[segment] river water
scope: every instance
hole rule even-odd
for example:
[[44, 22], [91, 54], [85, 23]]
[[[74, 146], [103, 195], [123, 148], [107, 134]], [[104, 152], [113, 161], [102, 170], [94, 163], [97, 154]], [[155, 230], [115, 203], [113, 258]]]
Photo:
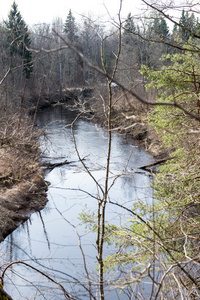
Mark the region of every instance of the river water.
[[[14, 261], [22, 261], [38, 269], [62, 284], [69, 293], [76, 299], [90, 299], [88, 291], [88, 284], [84, 262], [85, 261], [89, 275], [92, 281], [92, 290], [94, 298], [99, 299], [98, 284], [96, 241], [96, 235], [93, 231], [81, 224], [80, 214], [84, 212], [92, 214], [96, 212], [97, 208], [96, 196], [98, 192], [97, 186], [88, 174], [78, 159], [69, 125], [75, 118], [75, 112], [60, 107], [46, 109], [38, 114], [37, 123], [38, 127], [46, 127], [47, 135], [41, 139], [41, 147], [44, 156], [43, 161], [54, 163], [66, 160], [71, 163], [53, 169], [46, 174], [46, 180], [50, 182], [48, 193], [48, 202], [45, 208], [40, 212], [32, 214], [30, 219], [17, 229], [1, 243], [1, 265]], [[110, 170], [110, 185], [114, 179], [114, 184], [109, 193], [110, 200], [130, 208], [136, 199], [142, 199], [150, 202], [154, 193], [149, 186], [152, 179], [147, 172], [141, 172], [138, 167], [152, 162], [153, 158], [131, 139], [117, 133], [113, 133], [112, 140], [111, 165]], [[81, 157], [99, 184], [104, 185], [108, 140], [106, 130], [99, 126], [85, 119], [78, 119], [74, 126], [74, 132], [78, 149]], [[5, 280], [5, 289], [15, 300], [22, 299], [66, 299], [61, 289], [35, 270], [21, 264], [15, 264], [7, 270]], [[131, 216], [119, 207], [107, 203], [106, 220], [111, 224], [119, 225], [129, 220]], [[105, 287], [106, 299], [129, 299], [128, 295], [119, 292], [115, 287], [114, 283], [105, 274], [105, 278], [109, 283]], [[113, 247], [105, 245], [105, 255], [112, 253]], [[148, 292], [148, 287], [144, 286], [144, 291]]]

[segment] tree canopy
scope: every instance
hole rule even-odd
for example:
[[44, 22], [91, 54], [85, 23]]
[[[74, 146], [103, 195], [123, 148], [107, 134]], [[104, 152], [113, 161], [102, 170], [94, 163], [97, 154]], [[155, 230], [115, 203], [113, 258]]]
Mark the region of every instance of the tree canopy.
[[72, 13], [71, 9], [70, 9], [65, 22], [64, 27], [64, 31], [67, 35], [68, 38], [70, 42], [75, 42], [77, 39], [77, 34], [78, 30], [76, 24], [75, 19]]
[[8, 16], [8, 21], [5, 22], [6, 27], [7, 31], [7, 43], [8, 41], [7, 47], [9, 47], [11, 56], [13, 58], [12, 63], [14, 63], [14, 56], [17, 56], [22, 58], [23, 70], [26, 77], [26, 78], [30, 78], [31, 74], [33, 70], [32, 55], [31, 51], [27, 49], [30, 47], [31, 41], [30, 36], [29, 38], [28, 28], [19, 11], [18, 12], [18, 7], [14, 0], [10, 12]]

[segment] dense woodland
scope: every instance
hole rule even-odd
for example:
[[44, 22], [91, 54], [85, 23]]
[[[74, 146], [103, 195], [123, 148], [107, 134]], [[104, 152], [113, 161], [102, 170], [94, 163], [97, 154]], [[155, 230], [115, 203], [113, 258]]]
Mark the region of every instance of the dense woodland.
[[[120, 289], [128, 288], [130, 297], [133, 297], [135, 289], [144, 281], [149, 280], [153, 282], [150, 299], [200, 299], [199, 255], [200, 243], [199, 235], [200, 221], [199, 215], [200, 211], [200, 131], [199, 127], [200, 115], [200, 23], [198, 14], [200, 6], [197, 2], [178, 6], [172, 3], [163, 5], [153, 4], [149, 1], [141, 1], [147, 4], [147, 9], [140, 18], [132, 12], [124, 20], [119, 16], [118, 20], [112, 20], [109, 26], [86, 17], [78, 22], [75, 18], [72, 11], [66, 12], [66, 20], [57, 19], [51, 24], [38, 24], [29, 28], [14, 1], [7, 20], [0, 25], [0, 46], [1, 50], [0, 79], [0, 95], [1, 113], [9, 110], [11, 106], [21, 114], [24, 109], [35, 106], [39, 100], [56, 96], [61, 100], [66, 89], [74, 87], [93, 88], [98, 92], [89, 107], [94, 109], [103, 111], [110, 134], [116, 123], [116, 117], [121, 122], [116, 124], [122, 128], [127, 119], [132, 120], [131, 130], [144, 123], [155, 130], [161, 147], [167, 161], [154, 176], [155, 202], [151, 205], [144, 203], [139, 199], [133, 206], [131, 213], [131, 224], [128, 229], [110, 224], [105, 226], [103, 218], [108, 196], [108, 186], [103, 193], [102, 199], [99, 203], [97, 215], [86, 214], [82, 216], [84, 222], [99, 233], [97, 247], [100, 279], [99, 281], [100, 299], [104, 299], [103, 280], [105, 271], [121, 270], [122, 275], [117, 285]], [[115, 243], [116, 251], [113, 255], [102, 260], [103, 243]], [[119, 87], [115, 95], [111, 87], [113, 83]], [[171, 16], [176, 9], [180, 12], [178, 17]], [[99, 99], [103, 99], [104, 109], [100, 108]], [[105, 84], [109, 93], [105, 94]], [[105, 261], [107, 269], [103, 269]], [[144, 299], [141, 295], [138, 299]]]
[[[143, 20], [135, 20], [131, 13], [128, 15], [126, 20], [120, 20], [120, 24], [106, 26], [100, 22], [96, 23], [87, 17], [77, 23], [71, 10], [67, 14], [65, 22], [60, 19], [56, 19], [52, 24], [37, 24], [29, 29], [21, 15], [15, 2], [12, 7], [7, 21], [1, 24], [1, 68], [2, 80], [7, 72], [10, 72], [10, 76], [7, 76], [4, 85], [5, 94], [3, 92], [1, 101], [7, 97], [11, 101], [13, 86], [15, 90], [14, 94], [16, 98], [16, 91], [26, 91], [29, 97], [37, 96], [42, 84], [42, 90], [49, 94], [68, 87], [77, 86], [93, 85], [100, 82], [105, 81], [105, 79], [101, 78], [84, 63], [76, 53], [69, 49], [57, 51], [52, 51], [63, 46], [63, 42], [57, 33], [64, 39], [74, 45], [78, 50], [96, 66], [102, 69], [102, 64], [101, 55], [106, 71], [111, 73], [115, 62], [116, 51], [119, 43], [119, 28], [121, 36], [120, 38], [121, 48], [120, 61], [117, 72], [117, 79], [124, 84], [128, 88], [139, 84], [141, 77], [139, 72], [142, 64], [157, 70], [163, 63], [158, 59], [164, 54], [171, 54], [181, 51], [179, 44], [178, 39], [183, 39], [181, 43], [187, 42], [193, 33], [198, 35], [200, 25], [197, 18], [194, 14], [183, 10], [179, 21], [178, 22], [182, 27], [175, 24], [172, 30], [169, 30], [168, 23], [162, 14], [152, 9]], [[42, 49], [46, 50], [46, 52], [40, 51]]]
[[[98, 73], [91, 70], [85, 62], [81, 61], [80, 57], [70, 49], [65, 49], [58, 51], [52, 51], [63, 46], [63, 42], [58, 34], [64, 39], [72, 44], [95, 66], [102, 68], [102, 59], [107, 72], [111, 74], [115, 63], [116, 53], [119, 42], [119, 29], [121, 47], [120, 60], [117, 72], [117, 79], [128, 88], [132, 87], [136, 87], [141, 84], [142, 77], [139, 72], [143, 64], [157, 70], [163, 63], [158, 59], [164, 54], [173, 54], [181, 51], [178, 40], [179, 38], [184, 40], [180, 43], [187, 42], [194, 33], [198, 35], [200, 25], [197, 18], [194, 14], [183, 10], [178, 24], [182, 24], [183, 28], [175, 24], [172, 30], [169, 30], [168, 23], [162, 14], [152, 9], [142, 21], [133, 18], [131, 11], [126, 20], [120, 20], [120, 24], [113, 24], [105, 25], [100, 22], [96, 23], [91, 19], [87, 17], [83, 18], [82, 22], [77, 23], [71, 9], [66, 15], [66, 19], [64, 23], [61, 19], [55, 19], [52, 24], [37, 24], [29, 29], [18, 9], [17, 4], [14, 3], [7, 20], [1, 24], [0, 28], [1, 34], [1, 81], [1, 103], [6, 99], [12, 103], [16, 101], [16, 96], [20, 98], [24, 92], [27, 98], [31, 99], [38, 96], [40, 90], [47, 94], [56, 93], [66, 88], [73, 87], [92, 86], [106, 81]], [[5, 75], [9, 72], [9, 77]], [[175, 47], [171, 47], [172, 43]], [[47, 51], [39, 51], [43, 49]]]

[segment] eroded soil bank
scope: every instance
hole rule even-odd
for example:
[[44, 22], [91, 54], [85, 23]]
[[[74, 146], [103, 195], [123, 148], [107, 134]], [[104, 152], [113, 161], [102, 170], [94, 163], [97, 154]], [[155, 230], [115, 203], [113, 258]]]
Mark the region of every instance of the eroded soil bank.
[[[25, 115], [16, 114], [11, 110], [0, 116], [0, 242], [24, 221], [28, 219], [31, 213], [43, 209], [47, 202], [46, 192], [48, 188], [48, 184], [44, 179], [44, 174], [41, 168], [40, 158], [41, 154], [39, 148], [39, 136], [44, 133], [33, 125], [32, 118]], [[118, 131], [124, 134], [128, 134], [141, 143], [150, 154], [159, 159], [168, 155], [162, 148], [154, 129], [149, 126], [147, 122], [147, 110], [137, 104], [133, 98], [130, 105], [130, 98], [127, 103], [123, 101], [123, 103], [118, 102], [113, 108], [112, 122], [114, 131]], [[32, 115], [36, 115], [38, 109], [44, 109], [48, 106], [61, 105], [72, 107], [78, 111], [83, 110], [90, 119], [105, 126], [107, 121], [105, 112], [99, 104], [98, 97], [98, 92], [89, 89], [80, 91], [75, 90], [65, 91], [66, 95], [56, 101], [55, 98], [51, 99], [43, 98], [38, 106], [37, 104], [28, 110]], [[114, 95], [115, 99], [122, 97], [116, 92]]]
[[[117, 87], [112, 88], [112, 103], [113, 101], [112, 110], [112, 125], [113, 131], [117, 131], [123, 134], [132, 136], [131, 137], [135, 140], [143, 145], [146, 151], [158, 159], [168, 156], [166, 149], [163, 149], [158, 136], [154, 128], [148, 124], [147, 115], [151, 108], [140, 103], [137, 99], [130, 95], [126, 94]], [[46, 107], [57, 105], [61, 105], [80, 112], [89, 119], [103, 126], [107, 126], [108, 101], [109, 95], [107, 87], [101, 85], [94, 88], [85, 87], [83, 88], [72, 88], [64, 90], [60, 93], [49, 95], [42, 95], [39, 102], [33, 99], [31, 100], [32, 106], [29, 110], [29, 113], [34, 115], [37, 111]], [[144, 94], [144, 98], [148, 99], [148, 94]]]
[[0, 122], [0, 242], [17, 227], [21, 223], [26, 220], [33, 211], [41, 210], [45, 205], [47, 201], [46, 193], [48, 186], [44, 179], [44, 175], [39, 162], [40, 155], [39, 146], [39, 137], [41, 133], [38, 129], [34, 127], [30, 118], [16, 114], [10, 111], [1, 115]]

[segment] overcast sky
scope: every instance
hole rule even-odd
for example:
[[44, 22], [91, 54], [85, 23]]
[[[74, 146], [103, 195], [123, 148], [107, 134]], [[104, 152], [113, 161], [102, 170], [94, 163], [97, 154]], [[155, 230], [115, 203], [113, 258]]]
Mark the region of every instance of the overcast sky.
[[[71, 8], [76, 20], [79, 18], [79, 14], [95, 16], [109, 15], [106, 13], [105, 5], [112, 17], [116, 15], [119, 9], [120, 0], [15, 0], [21, 13], [24, 20], [29, 25], [40, 23], [51, 23], [55, 18], [60, 17], [65, 21], [67, 14]], [[123, 17], [127, 16], [129, 12], [134, 13], [137, 7], [139, 7], [141, 3], [141, 0], [123, 0], [123, 8], [122, 13]], [[13, 0], [0, 0], [0, 20], [6, 20], [10, 10]]]

